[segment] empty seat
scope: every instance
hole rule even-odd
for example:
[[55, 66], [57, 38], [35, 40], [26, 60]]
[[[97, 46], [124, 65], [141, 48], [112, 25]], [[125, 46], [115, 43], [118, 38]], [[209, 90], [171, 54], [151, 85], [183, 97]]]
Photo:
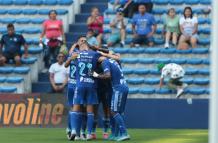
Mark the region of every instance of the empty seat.
[[134, 69], [133, 72], [135, 74], [142, 75], [150, 73], [149, 72], [149, 70], [144, 68], [140, 68], [142, 69]]
[[162, 28], [157, 28], [156, 32], [157, 34], [161, 34], [162, 32]]
[[201, 64], [203, 60], [201, 59], [187, 59], [187, 64], [191, 64], [196, 65]]
[[193, 50], [192, 48], [192, 53], [195, 54], [208, 54], [209, 53], [209, 49], [207, 48], [194, 48]]
[[139, 89], [139, 93], [144, 94], [154, 94], [155, 93], [155, 89], [150, 87], [146, 87], [142, 89]]
[[157, 84], [161, 81], [160, 80], [159, 78], [145, 78], [144, 81], [146, 84], [153, 84], [151, 85], [155, 84]]
[[20, 83], [24, 81], [24, 78], [22, 77], [8, 77], [6, 80], [7, 83]]
[[203, 62], [203, 64], [210, 65], [210, 60], [208, 59], [204, 59]]
[[210, 73], [209, 69], [200, 69], [199, 68], [198, 73], [204, 75], [209, 75]]
[[188, 75], [194, 75], [198, 73], [198, 70], [193, 68], [189, 68], [185, 69], [185, 74]]
[[207, 18], [198, 17], [198, 23], [201, 24], [206, 24], [207, 22]]
[[179, 5], [184, 3], [184, 0], [169, 0], [169, 2], [170, 4]]
[[44, 3], [42, 4], [47, 5], [56, 5], [57, 4], [57, 0], [46, 0], [42, 2]]
[[64, 9], [58, 9], [56, 10], [59, 16], [60, 15], [64, 15], [68, 13], [68, 10]]
[[194, 79], [193, 82], [194, 84], [205, 85], [209, 84], [209, 79], [207, 78], [196, 78], [198, 79]]
[[41, 0], [29, 0], [29, 5], [42, 5], [43, 3], [43, 1]]
[[28, 0], [14, 0], [14, 5], [24, 5], [28, 4]]
[[128, 51], [128, 53], [133, 54], [139, 54], [144, 53], [145, 49], [146, 48], [141, 48], [137, 47], [139, 48], [130, 48]]
[[6, 67], [0, 67], [0, 74], [9, 74], [13, 72], [14, 70], [14, 68], [12, 67], [8, 67], [4, 66]]
[[209, 45], [210, 43], [210, 38], [199, 38], [198, 41], [199, 44], [204, 45]]
[[73, 0], [61, 0], [57, 2], [59, 3], [57, 4], [62, 5], [71, 5], [73, 2]]
[[37, 9], [23, 9], [22, 12], [24, 15], [34, 15], [38, 13]]
[[180, 81], [182, 81], [188, 84], [192, 84], [193, 82], [193, 78], [186, 78], [188, 77], [184, 78]]
[[14, 73], [21, 74], [27, 74], [30, 70], [30, 68], [28, 67], [18, 67], [14, 68]]
[[7, 14], [8, 10], [4, 9], [0, 9], [0, 14], [5, 15], [3, 14]]
[[201, 14], [202, 13], [202, 9], [198, 8], [193, 8], [195, 9], [192, 9], [194, 14]]
[[160, 5], [164, 5], [168, 4], [169, 0], [153, 0], [153, 3], [156, 4]]
[[124, 53], [128, 53], [129, 48], [113, 48], [115, 49], [111, 49], [116, 53], [120, 53], [123, 54]]
[[159, 70], [158, 72], [158, 69], [150, 69], [149, 72], [150, 74], [159, 75], [161, 74]]
[[6, 81], [6, 77], [2, 77], [1, 75], [0, 79], [0, 83], [4, 83]]
[[121, 61], [122, 62], [124, 63], [135, 64], [138, 62], [138, 58], [122, 58]]
[[5, 19], [0, 19], [0, 22], [6, 24], [13, 23], [17, 20], [14, 18], [3, 18]]
[[34, 64], [37, 60], [37, 58], [35, 57], [30, 57], [26, 58], [21, 58], [21, 62], [24, 64]]
[[17, 28], [14, 30], [18, 33], [23, 33], [24, 29], [22, 28]]
[[146, 47], [145, 52], [151, 54], [156, 54], [160, 52], [161, 48], [147, 48]]
[[12, 5], [13, 4], [13, 0], [0, 0], [0, 5]]
[[34, 24], [41, 24], [46, 20], [43, 18], [34, 18], [30, 20], [32, 21], [31, 22]]
[[154, 38], [154, 43], [158, 45], [161, 45], [165, 43], [163, 42], [165, 42], [163, 38]]
[[49, 9], [40, 9], [39, 11], [38, 9], [38, 14], [43, 15], [48, 15], [50, 11]]
[[157, 89], [154, 91], [158, 94], [169, 94], [173, 92], [169, 89], [167, 88], [160, 88], [162, 89]]
[[205, 94], [206, 93], [204, 88], [188, 88], [187, 91], [187, 93], [195, 95]]
[[176, 49], [176, 53], [181, 54], [191, 54], [192, 52], [192, 50], [190, 49], [184, 50], [180, 50]]
[[173, 58], [175, 59], [171, 59], [172, 64], [173, 63], [180, 64], [185, 64], [186, 63], [186, 59], [182, 58]]
[[137, 94], [139, 92], [139, 88], [130, 88], [129, 90], [129, 94]]
[[104, 24], [109, 24], [110, 22], [110, 18], [104, 18]]
[[24, 31], [22, 32], [29, 34], [34, 34], [41, 33], [41, 29], [39, 28], [27, 28], [29, 29], [24, 29]]
[[[5, 28], [0, 28], [0, 33], [3, 34], [7, 33], [7, 29]], [[1, 20], [0, 19], [0, 21], [1, 21]]]
[[16, 19], [16, 23], [21, 24], [27, 24], [31, 21], [30, 20], [29, 18], [18, 18], [20, 19]]
[[200, 0], [200, 3], [206, 5], [210, 5], [211, 4], [211, 0]]
[[167, 64], [171, 62], [172, 61], [168, 58], [156, 58], [155, 61], [156, 64], [162, 63]]
[[169, 48], [165, 49], [167, 48], [162, 48], [160, 51], [160, 53], [167, 54], [172, 54], [176, 52], [176, 49], [174, 48]]
[[10, 9], [12, 10], [8, 10], [8, 14], [14, 15], [18, 15], [22, 13], [22, 10], [20, 9]]
[[105, 33], [111, 33], [111, 29], [109, 28], [104, 28], [103, 31]]
[[122, 73], [127, 74], [133, 74], [133, 69], [129, 69], [125, 68], [121, 70], [124, 72]]
[[199, 0], [185, 0], [185, 3], [188, 4], [193, 5], [191, 4], [195, 5], [193, 4], [198, 4], [199, 2]]
[[8, 87], [0, 87], [0, 92], [3, 93], [16, 93], [17, 89], [18, 88], [10, 86]]
[[146, 64], [150, 64], [154, 63], [155, 59], [153, 58], [141, 58], [140, 60], [139, 58], [139, 63]]
[[163, 8], [155, 8], [157, 9], [153, 9], [152, 12], [152, 13], [157, 14], [162, 14], [167, 12], [167, 9]]
[[42, 47], [29, 47], [28, 49], [28, 53], [31, 54], [37, 54], [42, 53], [43, 49]]
[[127, 82], [130, 84], [140, 84], [144, 83], [144, 78], [130, 78], [126, 80], [128, 81]]

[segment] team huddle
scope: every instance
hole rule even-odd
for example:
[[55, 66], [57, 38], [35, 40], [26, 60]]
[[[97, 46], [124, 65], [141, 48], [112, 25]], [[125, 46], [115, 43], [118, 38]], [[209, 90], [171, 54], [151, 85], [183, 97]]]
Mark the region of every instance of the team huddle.
[[[69, 67], [68, 92], [67, 94], [68, 102], [71, 107], [71, 111], [69, 112], [68, 119], [67, 136], [69, 140], [91, 140], [96, 139], [96, 130], [98, 105], [100, 101], [103, 106], [104, 113], [103, 126], [103, 139], [121, 141], [130, 139], [124, 121], [124, 114], [125, 106], [129, 89], [124, 78], [123, 74], [119, 60], [120, 56], [117, 54], [113, 54], [110, 52], [101, 52], [100, 49], [96, 49], [89, 45], [85, 37], [81, 36], [78, 40], [78, 42], [72, 46], [69, 52], [69, 56], [65, 64], [65, 67]], [[110, 136], [108, 133], [109, 127], [111, 130]]]

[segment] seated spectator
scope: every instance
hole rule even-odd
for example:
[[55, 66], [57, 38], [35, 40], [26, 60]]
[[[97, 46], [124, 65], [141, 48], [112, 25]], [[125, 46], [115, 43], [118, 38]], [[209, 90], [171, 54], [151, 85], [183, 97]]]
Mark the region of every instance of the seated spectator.
[[92, 8], [91, 12], [91, 16], [89, 16], [89, 18], [87, 20], [88, 29], [92, 29], [94, 31], [94, 35], [97, 39], [100, 46], [101, 46], [103, 33], [103, 16], [101, 16], [99, 15], [99, 11], [97, 7], [93, 7], [95, 8]]
[[114, 11], [117, 7], [116, 7], [119, 3], [120, 5], [119, 9], [120, 8], [122, 8], [123, 9], [124, 17], [132, 18], [134, 14], [134, 0], [116, 0], [114, 4]]
[[46, 49], [47, 51], [45, 57], [45, 65], [47, 69], [51, 64], [55, 62], [57, 56], [60, 51], [61, 44], [66, 43], [65, 41], [65, 37], [63, 27], [63, 23], [62, 21], [57, 19], [57, 13], [55, 10], [51, 10], [49, 13], [49, 19], [45, 21], [44, 20], [42, 33], [40, 37], [40, 42], [42, 45], [42, 39], [45, 35], [46, 37], [46, 39], [44, 43], [46, 45]]
[[187, 44], [190, 43], [193, 49], [194, 48], [198, 45], [197, 44], [198, 34], [197, 36], [198, 28], [198, 22], [197, 17], [193, 17], [193, 15], [191, 7], [186, 7], [184, 10], [184, 16], [180, 18], [180, 30], [182, 34], [180, 37], [179, 42], [178, 49], [188, 49], [189, 45]]
[[133, 19], [132, 28], [132, 29], [134, 36], [133, 40], [131, 44], [131, 47], [138, 46], [140, 44], [144, 44], [142, 43], [147, 42], [149, 46], [153, 46], [153, 36], [156, 30], [157, 24], [156, 26], [156, 22], [154, 16], [146, 12], [146, 7], [142, 4], [140, 5], [139, 6], [139, 14], [134, 15]]
[[165, 43], [164, 47], [167, 48], [169, 48], [169, 43], [171, 36], [172, 38], [172, 42], [173, 46], [176, 46], [179, 33], [180, 32], [179, 27], [179, 18], [180, 17], [176, 16], [175, 10], [176, 9], [173, 8], [169, 9], [168, 13], [165, 19], [164, 18], [164, 23], [163, 32], [165, 32]]
[[111, 21], [110, 26], [112, 28], [112, 32], [107, 41], [107, 46], [112, 46], [118, 42], [120, 42], [120, 46], [123, 47], [125, 44], [126, 28], [126, 24], [127, 26], [128, 22], [123, 16], [122, 9], [120, 8], [117, 10], [116, 17]]
[[141, 4], [145, 5], [146, 9], [147, 12], [150, 13], [151, 13], [153, 8], [153, 4], [151, 0], [133, 0], [135, 1], [134, 6], [134, 13], [138, 12], [138, 6]]
[[[28, 47], [24, 38], [22, 35], [15, 33], [15, 29], [13, 24], [8, 24], [7, 27], [7, 31], [8, 33], [3, 35], [0, 42], [0, 66], [6, 65], [5, 64], [5, 63], [12, 59], [13, 60], [15, 61], [15, 65], [18, 66], [22, 65], [21, 64], [21, 56], [22, 58], [21, 47], [23, 44], [25, 52], [24, 54], [24, 58], [26, 58], [28, 55]], [[4, 47], [4, 51], [2, 52], [3, 47]]]
[[60, 93], [64, 92], [64, 90], [68, 80], [68, 76], [67, 71], [68, 69], [63, 65], [65, 65], [64, 61], [65, 55], [63, 53], [59, 53], [57, 57], [57, 62], [51, 65], [51, 66], [49, 69], [50, 76], [49, 74], [50, 81], [52, 88], [52, 92], [55, 93]]
[[90, 46], [94, 46], [95, 48], [99, 48], [100, 46], [95, 36], [94, 35], [94, 31], [92, 29], [88, 29], [88, 31], [86, 37], [87, 39], [86, 40]]

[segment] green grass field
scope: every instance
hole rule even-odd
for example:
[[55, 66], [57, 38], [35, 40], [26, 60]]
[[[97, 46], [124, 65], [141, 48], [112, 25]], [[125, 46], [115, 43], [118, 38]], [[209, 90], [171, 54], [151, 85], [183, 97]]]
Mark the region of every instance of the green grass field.
[[[128, 129], [129, 133], [131, 137], [131, 140], [127, 141], [124, 142], [129, 143], [207, 143], [208, 141], [208, 131], [206, 130], [188, 130], [190, 129], [183, 130], [175, 129], [177, 130], [171, 129]], [[64, 143], [70, 142], [66, 139], [65, 130], [66, 129], [57, 128], [59, 129], [49, 128], [0, 128], [0, 143]], [[89, 141], [89, 143], [104, 142], [111, 143], [111, 141], [104, 141], [100, 138], [102, 138], [101, 132], [102, 131], [98, 130], [98, 139], [95, 141]], [[84, 141], [75, 141], [78, 142], [86, 142]]]

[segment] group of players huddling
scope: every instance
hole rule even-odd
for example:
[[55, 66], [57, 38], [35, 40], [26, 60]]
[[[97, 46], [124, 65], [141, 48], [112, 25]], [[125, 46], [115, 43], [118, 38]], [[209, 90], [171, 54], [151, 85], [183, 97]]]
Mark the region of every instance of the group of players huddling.
[[[96, 139], [96, 132], [97, 116], [99, 101], [103, 104], [104, 113], [103, 126], [103, 138], [110, 140], [121, 141], [130, 139], [124, 121], [124, 111], [128, 93], [129, 90], [125, 80], [123, 74], [119, 61], [120, 56], [118, 54], [114, 54], [110, 52], [105, 52], [108, 50], [100, 49], [96, 48], [89, 45], [87, 41], [85, 36], [81, 36], [78, 40], [76, 44], [71, 47], [68, 58], [65, 64], [65, 67], [69, 67], [68, 93], [67, 94], [69, 105], [71, 106], [71, 110], [69, 111], [68, 120], [67, 136], [69, 140], [91, 140]], [[108, 132], [108, 128], [111, 128], [111, 132], [109, 136]]]

